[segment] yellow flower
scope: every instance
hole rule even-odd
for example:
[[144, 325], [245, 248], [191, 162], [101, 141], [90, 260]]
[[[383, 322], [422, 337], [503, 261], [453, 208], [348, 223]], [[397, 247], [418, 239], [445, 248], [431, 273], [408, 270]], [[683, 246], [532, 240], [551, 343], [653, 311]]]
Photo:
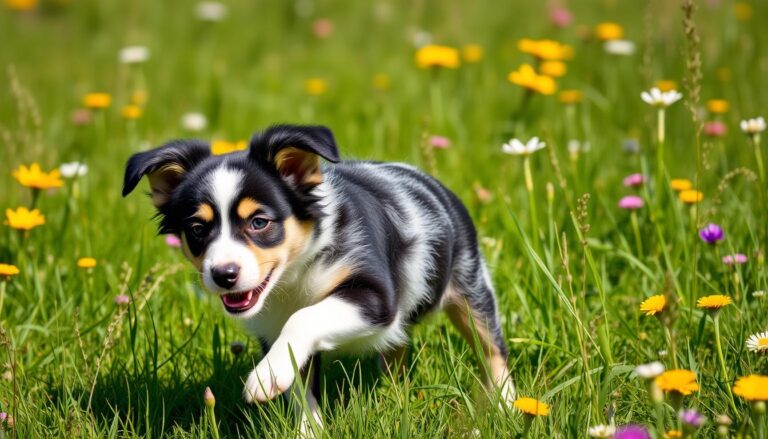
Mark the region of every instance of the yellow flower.
[[559, 61], [572, 58], [573, 56], [573, 48], [554, 40], [534, 40], [525, 38], [518, 41], [517, 46], [518, 50], [524, 53], [530, 54], [542, 60]]
[[140, 106], [144, 105], [147, 101], [148, 97], [146, 90], [139, 89], [132, 92], [130, 101], [134, 105]]
[[5, 4], [8, 9], [21, 12], [26, 11], [30, 11], [36, 8], [38, 4], [38, 0], [5, 0]]
[[95, 258], [89, 257], [84, 257], [77, 260], [77, 267], [87, 269], [94, 268], [97, 264], [97, 262]]
[[6, 219], [5, 224], [17, 230], [30, 230], [38, 226], [45, 224], [45, 218], [38, 209], [29, 210], [25, 207], [18, 207], [15, 211], [11, 209], [6, 209]]
[[671, 430], [664, 433], [664, 439], [673, 439], [682, 438], [682, 432], [678, 430]]
[[681, 201], [687, 204], [695, 204], [703, 200], [703, 193], [694, 189], [688, 189], [680, 192], [678, 196]]
[[655, 379], [655, 383], [660, 390], [667, 392], [675, 392], [684, 395], [688, 395], [699, 390], [699, 386], [696, 381], [696, 376], [692, 371], [683, 369], [672, 369], [664, 372]]
[[0, 263], [0, 276], [9, 277], [19, 274], [19, 269], [15, 266], [10, 264], [6, 264]]
[[430, 68], [445, 68], [454, 69], [458, 68], [460, 64], [459, 51], [455, 48], [447, 46], [437, 45], [427, 45], [422, 47], [417, 51], [415, 59], [418, 67], [423, 69]]
[[709, 112], [715, 114], [722, 114], [728, 111], [729, 107], [728, 101], [721, 99], [712, 99], [707, 102], [707, 107]]
[[734, 12], [737, 20], [742, 21], [748, 21], [752, 18], [753, 14], [753, 10], [752, 6], [748, 3], [743, 1], [739, 1], [734, 6]]
[[624, 31], [621, 25], [611, 22], [605, 22], [598, 24], [595, 28], [595, 34], [597, 38], [604, 41], [615, 40], [621, 39], [624, 35]]
[[568, 90], [562, 90], [558, 95], [560, 102], [567, 104], [573, 104], [577, 103], [581, 101], [583, 96], [581, 91], [577, 90], [570, 89]]
[[528, 64], [523, 64], [515, 71], [510, 72], [508, 76], [509, 81], [517, 85], [536, 92], [547, 95], [552, 95], [556, 90], [556, 85], [554, 79], [548, 76], [536, 74], [532, 66]]
[[758, 375], [752, 375], [739, 378], [736, 382], [733, 388], [733, 393], [749, 401], [768, 401], [768, 376]]
[[211, 144], [211, 153], [214, 155], [221, 155], [243, 150], [247, 149], [248, 145], [246, 141], [231, 142], [224, 140], [214, 140]]
[[64, 183], [60, 177], [60, 172], [57, 168], [47, 173], [42, 171], [40, 165], [37, 163], [32, 163], [29, 167], [22, 165], [17, 169], [12, 172], [13, 177], [23, 186], [35, 189], [49, 189], [62, 187]]
[[470, 63], [476, 63], [483, 59], [484, 53], [482, 46], [475, 44], [467, 44], [462, 47], [462, 56], [465, 62]]
[[545, 61], [541, 63], [539, 69], [540, 73], [548, 76], [555, 77], [561, 77], [565, 75], [567, 70], [566, 64], [560, 61]]
[[383, 91], [389, 89], [391, 81], [389, 76], [383, 73], [379, 73], [373, 76], [372, 83], [374, 88]]
[[106, 93], [89, 93], [84, 96], [83, 101], [83, 106], [90, 109], [104, 109], [110, 107], [112, 98], [110, 94]]
[[134, 105], [127, 105], [122, 108], [122, 114], [123, 118], [131, 120], [135, 120], [141, 117], [142, 113], [141, 107]]
[[686, 190], [692, 188], [692, 183], [690, 180], [686, 179], [674, 179], [670, 180], [670, 185], [672, 189], [678, 192]]
[[709, 310], [718, 310], [723, 307], [732, 303], [730, 297], [725, 295], [711, 295], [700, 298], [697, 302], [697, 307]]
[[646, 315], [650, 316], [654, 315], [663, 311], [666, 305], [666, 297], [663, 295], [655, 295], [650, 297], [641, 303], [640, 307], [640, 311], [645, 313]]
[[655, 86], [662, 92], [666, 92], [676, 90], [678, 89], [678, 85], [676, 81], [670, 80], [665, 80], [664, 79], [656, 81]]
[[304, 85], [305, 91], [308, 95], [314, 96], [318, 96], [323, 94], [327, 91], [328, 87], [327, 83], [324, 79], [320, 78], [311, 78], [306, 80]]
[[547, 416], [549, 413], [549, 406], [542, 402], [532, 398], [523, 397], [525, 398], [519, 398], [514, 401], [514, 407], [521, 411], [523, 413], [527, 415], [536, 416]]

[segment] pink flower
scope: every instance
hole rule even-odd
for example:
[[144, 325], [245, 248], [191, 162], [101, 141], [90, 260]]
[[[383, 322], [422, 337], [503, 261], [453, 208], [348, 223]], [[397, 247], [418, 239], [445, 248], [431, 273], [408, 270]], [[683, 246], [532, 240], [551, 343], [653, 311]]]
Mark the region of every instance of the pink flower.
[[165, 242], [169, 247], [174, 248], [180, 248], [181, 246], [181, 240], [175, 235], [169, 235], [171, 234], [165, 236]]
[[729, 265], [739, 264], [740, 265], [746, 263], [748, 259], [746, 255], [739, 253], [735, 253], [735, 254], [723, 256], [722, 260], [724, 264]]
[[563, 28], [569, 26], [572, 22], [573, 18], [572, 14], [570, 10], [562, 6], [554, 5], [549, 8], [549, 19], [552, 24], [556, 27]]
[[723, 137], [727, 132], [727, 128], [726, 124], [720, 121], [709, 121], [711, 122], [706, 122], [703, 128], [704, 134], [710, 137]]
[[638, 196], [633, 195], [629, 195], [624, 197], [619, 200], [618, 206], [623, 209], [632, 210], [640, 209], [644, 206], [644, 202], [642, 198]]
[[624, 187], [636, 187], [641, 186], [645, 182], [645, 178], [642, 174], [638, 173], [634, 173], [624, 178], [623, 183]]
[[436, 135], [432, 135], [434, 136], [430, 136], [428, 140], [430, 145], [431, 146], [436, 149], [448, 149], [451, 145], [451, 140], [447, 137]]
[[92, 119], [92, 114], [90, 110], [86, 109], [75, 109], [71, 114], [71, 120], [74, 125], [78, 126], [82, 126], [86, 125], [90, 123]]
[[130, 301], [130, 297], [127, 295], [123, 294], [119, 294], [114, 297], [114, 300], [115, 304], [120, 305], [126, 305], [131, 302]]
[[322, 18], [314, 21], [312, 25], [312, 31], [315, 36], [322, 39], [330, 37], [333, 34], [334, 28], [333, 22], [329, 19]]

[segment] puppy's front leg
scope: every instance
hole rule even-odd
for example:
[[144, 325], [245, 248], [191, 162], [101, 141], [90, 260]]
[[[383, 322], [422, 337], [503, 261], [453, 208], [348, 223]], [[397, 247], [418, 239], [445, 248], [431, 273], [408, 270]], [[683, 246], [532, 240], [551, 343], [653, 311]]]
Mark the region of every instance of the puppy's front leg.
[[303, 308], [294, 313], [286, 322], [280, 334], [269, 351], [250, 374], [245, 384], [244, 395], [247, 402], [257, 401], [262, 402], [270, 400], [287, 390], [294, 381], [295, 375], [290, 355], [291, 351], [300, 370], [314, 352], [333, 349], [340, 344], [352, 339], [371, 335], [378, 329], [363, 317], [358, 306], [340, 297], [332, 295], [314, 305]]

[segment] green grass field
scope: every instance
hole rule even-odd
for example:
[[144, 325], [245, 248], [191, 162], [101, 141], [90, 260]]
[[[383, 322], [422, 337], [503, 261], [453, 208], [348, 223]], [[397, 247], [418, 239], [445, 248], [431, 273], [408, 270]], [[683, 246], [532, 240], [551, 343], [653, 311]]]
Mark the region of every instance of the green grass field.
[[[228, 13], [220, 22], [198, 20], [195, 2], [181, 0], [113, 2], [54, 0], [6, 0], [0, 11], [0, 210], [36, 207], [46, 223], [26, 232], [0, 224], [0, 263], [17, 266], [19, 274], [0, 277], [0, 410], [13, 418], [0, 423], [0, 437], [289, 437], [296, 433], [296, 416], [284, 401], [248, 407], [241, 397], [242, 381], [262, 356], [258, 344], [223, 314], [219, 300], [204, 293], [194, 268], [156, 232], [151, 203], [141, 194], [120, 198], [124, 165], [129, 155], [181, 136], [237, 142], [277, 122], [324, 124], [333, 129], [344, 158], [409, 162], [436, 175], [464, 200], [475, 220], [495, 283], [518, 396], [543, 400], [551, 411], [534, 419], [514, 408], [497, 408], [483, 393], [477, 357], [443, 315], [435, 315], [414, 329], [407, 375], [393, 379], [379, 371], [376, 358], [325, 357], [322, 403], [326, 437], [587, 437], [590, 426], [644, 424], [655, 438], [683, 427], [676, 409], [693, 407], [709, 419], [697, 435], [715, 437], [718, 415], [728, 414], [733, 423], [720, 434], [764, 438], [766, 387], [755, 386], [752, 402], [730, 390], [741, 376], [768, 374], [768, 340], [753, 353], [745, 342], [750, 335], [768, 330], [768, 299], [757, 293], [768, 288], [765, 254], [768, 235], [768, 197], [763, 170], [766, 142], [742, 132], [739, 121], [765, 115], [768, 108], [768, 4], [762, 1], [701, 0], [686, 27], [680, 1], [568, 1], [571, 21], [561, 11], [554, 25], [546, 2], [456, 1], [227, 1]], [[522, 38], [557, 40], [572, 47], [565, 75], [554, 79], [559, 91], [546, 95], [509, 82], [507, 75], [524, 63], [539, 67], [540, 61], [517, 47]], [[693, 370], [699, 389], [682, 398], [668, 391], [663, 404], [652, 396], [660, 387], [635, 375], [635, 366], [659, 360], [669, 369]], [[65, 179], [62, 188], [38, 191], [23, 186], [11, 174], [21, 166], [39, 162], [45, 172], [71, 160], [88, 164], [88, 175]], [[419, 68], [414, 60], [419, 46], [427, 42], [461, 48], [479, 44], [483, 56], [462, 60], [459, 68]], [[660, 81], [674, 81], [683, 98], [663, 111], [665, 142], [659, 144], [658, 110], [639, 97]], [[636, 48], [631, 56], [605, 53], [596, 25], [616, 22]], [[523, 157], [502, 153], [502, 145], [514, 136], [524, 142], [535, 135], [547, 143], [545, 149]], [[700, 202], [684, 204], [670, 184], [671, 179], [688, 179], [704, 196]], [[715, 315], [695, 306], [700, 297], [716, 294], [728, 295], [732, 302]], [[146, 45], [151, 55], [145, 63], [121, 64], [120, 49]], [[653, 295], [663, 295], [667, 304], [657, 316], [645, 316], [639, 304]], [[722, 226], [726, 238], [710, 246], [698, 234], [708, 222]], [[206, 115], [204, 130], [192, 133], [179, 122], [189, 111]], [[83, 111], [86, 94], [109, 93], [109, 107]], [[633, 212], [619, 207], [620, 198], [638, 195], [645, 205]], [[642, 187], [624, 187], [622, 179], [636, 172], [647, 176]], [[563, 104], [560, 90], [580, 90], [578, 103]], [[208, 385], [217, 397], [212, 417], [202, 392]], [[722, 257], [738, 253], [746, 256], [746, 264], [723, 264]], [[429, 136], [447, 136], [449, 148], [432, 148]], [[95, 268], [79, 268], [79, 259], [94, 257]], [[711, 99], [727, 100], [728, 110], [721, 114]], [[241, 355], [230, 352], [233, 341], [246, 344]], [[568, 151], [575, 140], [589, 150]], [[121, 294], [130, 296], [128, 305], [114, 302]]]

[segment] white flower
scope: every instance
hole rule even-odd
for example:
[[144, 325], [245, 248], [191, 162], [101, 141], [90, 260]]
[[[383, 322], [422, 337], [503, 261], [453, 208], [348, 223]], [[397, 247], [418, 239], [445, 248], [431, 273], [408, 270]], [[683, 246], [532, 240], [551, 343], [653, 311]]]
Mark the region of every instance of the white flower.
[[740, 127], [743, 132], [747, 134], [752, 135], [760, 133], [766, 130], [766, 120], [762, 117], [758, 117], [752, 119], [742, 120], [740, 123]]
[[643, 101], [650, 105], [660, 107], [668, 107], [682, 98], [682, 94], [676, 90], [672, 90], [665, 92], [661, 92], [658, 88], [654, 87], [649, 91], [645, 91], [640, 94]]
[[751, 335], [747, 340], [746, 343], [747, 348], [752, 352], [759, 353], [768, 353], [768, 331], [764, 332]]
[[608, 439], [613, 438], [616, 432], [616, 427], [612, 425], [599, 424], [591, 427], [587, 430], [590, 437], [597, 438], [603, 438]]
[[182, 116], [181, 123], [184, 129], [195, 132], [204, 130], [207, 126], [208, 122], [206, 117], [202, 113], [190, 112], [192, 113], [187, 113]]
[[635, 50], [635, 46], [634, 42], [627, 40], [610, 40], [605, 42], [603, 48], [606, 53], [613, 55], [624, 56], [628, 56], [634, 54]]
[[88, 166], [82, 163], [78, 162], [67, 162], [69, 163], [64, 163], [59, 166], [59, 170], [62, 177], [67, 178], [72, 178], [86, 175], [88, 171]]
[[534, 137], [524, 144], [519, 140], [515, 138], [510, 140], [510, 142], [503, 144], [502, 149], [504, 153], [515, 155], [528, 155], [545, 147], [545, 143], [540, 141], [538, 137]]
[[585, 153], [590, 151], [590, 144], [588, 141], [582, 142], [581, 141], [572, 139], [567, 142], [567, 149], [572, 156], [578, 155], [580, 153]]
[[144, 46], [130, 46], [124, 48], [119, 51], [119, 59], [121, 63], [126, 64], [138, 64], [146, 62], [150, 56], [150, 52], [148, 48]]
[[765, 296], [765, 291], [763, 290], [759, 290], [752, 292], [752, 296], [755, 298], [761, 298]]
[[195, 12], [197, 17], [200, 21], [217, 22], [221, 21], [228, 15], [228, 9], [226, 5], [222, 3], [214, 1], [202, 1], [197, 4]]
[[655, 361], [650, 363], [637, 366], [635, 369], [635, 373], [642, 378], [649, 380], [654, 378], [662, 374], [665, 369], [664, 365], [661, 362]]

